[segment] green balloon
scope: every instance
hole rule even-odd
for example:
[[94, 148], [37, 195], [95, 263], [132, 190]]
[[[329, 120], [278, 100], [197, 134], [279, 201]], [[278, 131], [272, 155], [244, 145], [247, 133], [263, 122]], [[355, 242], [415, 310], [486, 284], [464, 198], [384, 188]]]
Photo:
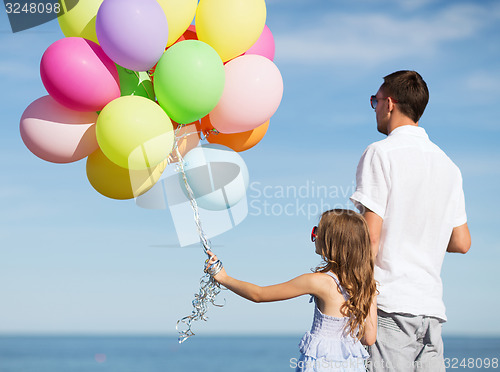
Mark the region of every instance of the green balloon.
[[159, 60], [154, 75], [154, 85], [158, 102], [172, 120], [182, 124], [187, 124], [198, 120], [207, 115], [218, 103], [224, 90], [225, 74], [223, 63], [216, 51], [206, 43], [196, 40], [186, 40], [175, 44], [168, 49]]
[[155, 95], [152, 82], [148, 74], [142, 71], [140, 72], [129, 70], [123, 67], [116, 64], [119, 76], [120, 84], [121, 96], [141, 96], [149, 99], [154, 101]]

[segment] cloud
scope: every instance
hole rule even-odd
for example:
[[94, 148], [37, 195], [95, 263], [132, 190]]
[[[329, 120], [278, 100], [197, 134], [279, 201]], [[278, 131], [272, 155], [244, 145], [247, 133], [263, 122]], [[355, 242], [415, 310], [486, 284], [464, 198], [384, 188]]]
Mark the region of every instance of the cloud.
[[31, 68], [33, 67], [25, 63], [21, 63], [11, 60], [0, 60], [0, 76], [6, 77], [16, 81], [23, 80], [32, 80], [39, 77], [39, 73], [38, 69]]
[[479, 183], [483, 189], [485, 179], [488, 179], [488, 185], [500, 185], [499, 175], [500, 177], [500, 157], [498, 153], [493, 152], [487, 153], [484, 152], [479, 154], [473, 153], [467, 153], [453, 156], [454, 160], [460, 167], [464, 179], [470, 184], [475, 186]]
[[26, 32], [24, 33], [8, 34], [10, 33], [0, 34], [0, 55], [2, 56], [0, 60], [0, 75], [4, 78], [10, 78], [16, 81], [20, 79], [27, 80], [33, 80], [39, 76], [39, 65], [44, 49], [48, 47], [54, 38], [52, 34], [39, 34]]
[[500, 19], [500, 6], [489, 10], [487, 7], [473, 4], [458, 4], [433, 12], [419, 12], [412, 16], [401, 16], [384, 13], [358, 13], [360, 14], [330, 12], [318, 20], [317, 24], [309, 28], [284, 33], [276, 32], [277, 57], [284, 62], [293, 62], [311, 65], [329, 63], [347, 65], [364, 66], [368, 65], [375, 66], [403, 58], [426, 58], [436, 56], [446, 42], [462, 40], [476, 36], [484, 28]]
[[463, 68], [460, 74], [455, 74], [447, 79], [441, 79], [434, 87], [438, 93], [432, 99], [433, 103], [450, 110], [445, 116], [454, 115], [454, 119], [464, 123], [475, 122], [474, 126], [489, 130], [493, 129], [496, 131], [500, 130], [498, 115], [499, 111], [497, 101], [500, 94], [500, 69], [496, 66], [487, 66], [471, 64], [470, 68]]
[[3, 205], [6, 200], [10, 200], [14, 198], [19, 198], [33, 191], [34, 190], [30, 190], [28, 187], [21, 185], [2, 185], [0, 188], [0, 199]]
[[402, 9], [410, 11], [425, 7], [436, 2], [435, 0], [392, 0], [391, 2], [395, 4], [400, 6]]
[[[47, 203], [39, 201], [34, 201], [30, 202], [21, 202], [11, 206], [2, 206], [2, 214], [0, 217], [0, 221], [3, 227], [15, 225], [19, 223], [28, 223], [28, 221], [42, 221], [59, 216], [65, 211], [54, 203]], [[15, 199], [19, 201], [19, 198]]]
[[464, 85], [465, 89], [469, 91], [469, 94], [475, 95], [477, 94], [489, 96], [496, 95], [496, 97], [491, 97], [496, 101], [500, 92], [500, 72], [496, 71], [477, 71], [464, 78]]

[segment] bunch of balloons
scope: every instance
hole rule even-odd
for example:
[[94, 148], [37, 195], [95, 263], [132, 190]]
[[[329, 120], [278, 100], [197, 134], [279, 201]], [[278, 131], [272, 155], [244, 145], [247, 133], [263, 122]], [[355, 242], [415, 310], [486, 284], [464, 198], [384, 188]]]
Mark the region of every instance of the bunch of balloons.
[[143, 0], [84, 0], [57, 19], [66, 37], [51, 44], [42, 56], [40, 68], [41, 78], [48, 95], [35, 100], [23, 113], [20, 124], [21, 137], [29, 150], [46, 161], [57, 163], [70, 163], [87, 157], [87, 179], [101, 195], [116, 199], [129, 199], [145, 193], [157, 182], [168, 163], [177, 161], [177, 150], [183, 155], [198, 145], [200, 139], [229, 147], [235, 151], [245, 151], [259, 142], [266, 133], [270, 119], [280, 104], [283, 92], [282, 76], [274, 63], [274, 39], [266, 24], [266, 6], [264, 0], [144, 0]]

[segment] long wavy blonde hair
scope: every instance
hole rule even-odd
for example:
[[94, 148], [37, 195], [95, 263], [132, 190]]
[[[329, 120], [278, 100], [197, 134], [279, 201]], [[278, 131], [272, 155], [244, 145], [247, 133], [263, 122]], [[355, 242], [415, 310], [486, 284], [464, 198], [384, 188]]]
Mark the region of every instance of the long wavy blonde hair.
[[316, 233], [316, 247], [324, 262], [314, 270], [323, 273], [330, 271], [337, 275], [341, 285], [345, 288], [350, 297], [345, 301], [340, 310], [343, 315], [350, 318], [345, 328], [353, 337], [361, 339], [365, 332], [364, 324], [369, 312], [372, 301], [377, 291], [374, 276], [374, 268], [368, 226], [363, 216], [351, 210], [333, 209], [322, 214]]

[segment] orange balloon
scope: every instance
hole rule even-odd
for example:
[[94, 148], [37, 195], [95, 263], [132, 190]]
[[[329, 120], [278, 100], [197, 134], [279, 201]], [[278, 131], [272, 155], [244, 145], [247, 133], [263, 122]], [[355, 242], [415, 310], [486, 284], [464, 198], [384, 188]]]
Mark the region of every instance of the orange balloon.
[[[178, 148], [181, 155], [183, 157], [192, 149], [198, 146], [199, 140], [199, 121], [197, 121], [192, 123], [182, 126], [176, 134], [176, 139]], [[175, 149], [170, 155], [170, 163], [178, 162], [178, 158]], [[179, 124], [172, 121], [175, 130], [177, 130]]]
[[269, 126], [269, 120], [252, 130], [244, 132], [228, 134], [213, 132], [214, 128], [210, 121], [209, 116], [208, 115], [201, 119], [201, 123], [200, 128], [210, 143], [218, 144], [226, 146], [237, 152], [245, 151], [255, 146], [263, 138], [267, 131]]

